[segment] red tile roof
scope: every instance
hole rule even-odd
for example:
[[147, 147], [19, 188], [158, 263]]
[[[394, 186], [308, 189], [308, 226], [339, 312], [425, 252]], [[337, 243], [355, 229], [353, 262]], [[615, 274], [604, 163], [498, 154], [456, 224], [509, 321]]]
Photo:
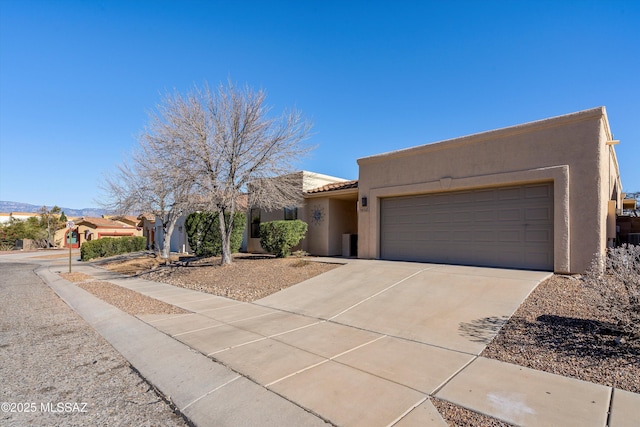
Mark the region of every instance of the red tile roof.
[[332, 183], [306, 191], [307, 194], [311, 194], [325, 192], [341, 190], [349, 189], [358, 188], [358, 180], [353, 180], [351, 181], [347, 181]]
[[119, 222], [110, 219], [93, 217], [82, 217], [75, 225], [86, 224], [93, 225], [92, 229], [93, 228], [135, 228], [135, 227]]

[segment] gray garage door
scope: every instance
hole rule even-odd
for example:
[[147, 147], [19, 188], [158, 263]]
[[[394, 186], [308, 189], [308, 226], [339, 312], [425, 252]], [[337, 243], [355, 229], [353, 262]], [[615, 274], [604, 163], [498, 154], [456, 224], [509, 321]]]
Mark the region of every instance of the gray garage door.
[[381, 259], [401, 260], [546, 270], [553, 270], [553, 183], [537, 184], [403, 197], [385, 198], [381, 200], [380, 225]]

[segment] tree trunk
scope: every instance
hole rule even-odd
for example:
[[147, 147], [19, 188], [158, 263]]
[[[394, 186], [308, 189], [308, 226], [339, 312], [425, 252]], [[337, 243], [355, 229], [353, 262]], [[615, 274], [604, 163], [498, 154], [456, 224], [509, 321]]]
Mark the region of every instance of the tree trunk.
[[230, 239], [226, 236], [221, 236], [222, 238], [222, 250], [221, 265], [227, 265], [232, 263], [232, 259], [230, 251]]
[[160, 254], [161, 258], [165, 260], [165, 264], [170, 264], [170, 253], [171, 237], [177, 221], [178, 217], [176, 216], [170, 216], [169, 220], [165, 224], [164, 222], [162, 227], [163, 233], [163, 242]]
[[217, 212], [220, 231], [222, 253], [221, 254], [221, 265], [227, 265], [232, 263], [232, 260], [230, 242], [233, 220], [233, 213], [230, 214], [230, 220], [227, 226], [226, 221], [225, 213], [224, 209], [218, 209]]

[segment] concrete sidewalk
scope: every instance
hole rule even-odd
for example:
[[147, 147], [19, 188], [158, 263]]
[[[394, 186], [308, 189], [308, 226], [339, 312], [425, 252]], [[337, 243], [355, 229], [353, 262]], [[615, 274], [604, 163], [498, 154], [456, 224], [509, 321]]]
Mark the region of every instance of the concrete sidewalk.
[[[444, 315], [420, 317], [420, 294], [429, 293], [429, 298], [437, 298], [442, 289], [425, 285], [444, 279], [459, 292], [472, 272], [471, 268], [408, 263], [358, 261], [252, 304], [167, 285], [123, 276], [83, 264], [74, 269], [191, 311], [190, 314], [129, 316], [65, 281], [45, 267], [38, 272], [54, 290], [135, 366], [151, 382], [173, 401], [196, 425], [322, 425], [325, 419], [337, 425], [398, 425], [446, 425], [429, 400], [431, 395], [517, 425], [631, 426], [640, 418], [640, 395], [476, 356], [485, 347], [454, 336], [448, 341], [446, 321], [440, 331], [432, 331]], [[490, 284], [479, 291], [492, 293], [491, 286], [514, 293], [513, 301], [526, 297], [532, 288], [526, 283], [539, 281], [538, 273], [526, 272], [519, 276], [509, 270], [477, 269], [475, 283], [488, 276]], [[510, 311], [513, 307], [491, 306], [493, 310]], [[487, 313], [475, 312], [470, 319]]]
[[279, 427], [288, 425], [315, 426], [327, 425], [322, 419], [233, 371], [184, 345], [138, 319], [119, 310], [60, 277], [45, 267], [37, 271], [38, 275], [45, 280], [60, 297], [81, 316], [119, 352], [123, 355], [140, 374], [167, 396], [185, 416], [197, 426], [235, 426], [258, 425]]

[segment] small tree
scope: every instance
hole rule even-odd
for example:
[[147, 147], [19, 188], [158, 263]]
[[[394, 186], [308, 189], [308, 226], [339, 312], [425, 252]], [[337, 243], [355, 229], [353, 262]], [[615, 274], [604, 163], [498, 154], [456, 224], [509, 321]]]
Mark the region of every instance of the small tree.
[[172, 135], [173, 139], [165, 147], [184, 167], [185, 178], [194, 183], [201, 198], [202, 209], [214, 212], [224, 221], [219, 221], [222, 248], [221, 265], [231, 263], [231, 238], [234, 229], [232, 219], [239, 208], [237, 201], [239, 195], [247, 191], [248, 184], [252, 187], [249, 196], [250, 206], [268, 209], [297, 205], [302, 197], [302, 190], [299, 179], [291, 178], [295, 163], [310, 151], [311, 147], [304, 144], [310, 133], [311, 125], [298, 111], [285, 112], [279, 116], [271, 116], [264, 91], [253, 91], [249, 87], [237, 88], [230, 82], [226, 86], [221, 84], [214, 92], [205, 84], [204, 88], [195, 88], [185, 96], [179, 94], [165, 97], [163, 110], [171, 113], [171, 120], [179, 124]]
[[640, 338], [640, 246], [626, 245], [608, 250], [607, 256], [597, 256], [593, 262], [591, 267], [583, 277], [583, 283], [586, 288], [593, 296], [598, 307], [606, 313], [614, 318], [622, 332], [635, 339]]
[[63, 223], [62, 218], [61, 209], [57, 206], [55, 206], [50, 209], [43, 205], [39, 211], [40, 215], [40, 223], [41, 227], [46, 231], [46, 244], [48, 247], [53, 246], [52, 239], [53, 236], [56, 231], [64, 227], [66, 220], [66, 216]]
[[298, 244], [304, 237], [307, 230], [307, 223], [300, 220], [282, 220], [260, 223], [260, 242], [262, 247], [269, 252], [280, 258], [286, 257], [290, 255], [290, 249]]

